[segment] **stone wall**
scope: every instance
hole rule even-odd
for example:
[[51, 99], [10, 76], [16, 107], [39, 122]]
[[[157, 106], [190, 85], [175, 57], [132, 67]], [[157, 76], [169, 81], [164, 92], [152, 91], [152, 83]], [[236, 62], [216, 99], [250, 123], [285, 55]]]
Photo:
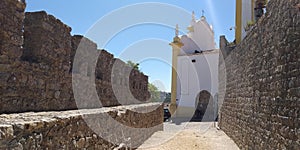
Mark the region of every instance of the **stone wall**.
[[38, 63], [48, 65], [52, 68], [62, 71], [62, 70], [66, 71], [70, 71], [70, 63], [71, 43], [71, 39], [70, 31], [71, 33], [71, 28], [64, 24], [59, 20], [43, 11], [39, 12], [30, 12], [25, 13], [24, 30], [24, 45], [23, 60], [29, 61], [34, 63]]
[[104, 149], [102, 150], [112, 149], [123, 143], [128, 147], [134, 148], [140, 145], [151, 135], [158, 130], [162, 130], [163, 116], [163, 106], [159, 104], [154, 103], [152, 104], [146, 104], [95, 109], [66, 111], [62, 112], [56, 112], [24, 113], [18, 114], [0, 115], [0, 149]]
[[25, 3], [20, 2], [17, 0], [1, 0], [0, 3], [0, 62], [1, 64], [5, 63], [5, 64], [16, 59], [19, 59], [22, 54], [21, 47], [23, 43], [22, 35], [22, 31], [24, 16]]
[[[157, 103], [140, 104], [146, 102], [149, 98], [148, 86], [148, 77], [142, 73], [130, 67], [105, 50], [98, 50], [96, 44], [83, 36], [70, 34], [71, 28], [64, 24], [59, 20], [43, 11], [24, 14], [25, 3], [18, 0], [0, 0], [0, 149], [112, 149], [120, 145], [124, 145], [131, 148], [137, 147], [156, 131], [162, 130], [163, 116], [163, 106]], [[127, 105], [125, 106], [112, 107], [110, 106]], [[130, 104], [139, 104], [141, 105], [129, 105]]]
[[[81, 99], [85, 104], [80, 104], [80, 108], [97, 108], [105, 106], [114, 106], [122, 104], [132, 104], [145, 103], [150, 96], [147, 87], [148, 81], [148, 77], [141, 73], [129, 67], [122, 61], [115, 59], [113, 55], [104, 50], [98, 50], [96, 44], [83, 36], [77, 35], [71, 36], [70, 32], [71, 28], [64, 24], [59, 20], [43, 11], [24, 14], [25, 4], [17, 0], [1, 0], [0, 5], [0, 81], [0, 113], [12, 113], [32, 111], [48, 111], [77, 109], [78, 105], [74, 97]], [[76, 84], [77, 80], [72, 82], [73, 77], [79, 78], [80, 81], [87, 81], [83, 84]], [[82, 93], [74, 93], [73, 89], [80, 88], [75, 85], [81, 86]], [[121, 72], [112, 70], [117, 61], [119, 65], [114, 68], [122, 68]], [[97, 88], [97, 94], [92, 94], [93, 88]], [[89, 98], [93, 99], [92, 103], [88, 103]], [[118, 88], [113, 88], [115, 81]], [[101, 104], [93, 104], [99, 102], [100, 100]], [[77, 52], [78, 57], [74, 56]], [[124, 74], [125, 69], [128, 73]], [[121, 98], [125, 99], [120, 102]], [[94, 97], [87, 97], [90, 95]]]
[[[71, 63], [73, 67], [73, 74], [76, 73], [83, 74], [87, 76], [94, 76], [95, 78], [97, 93], [101, 101], [104, 106], [112, 106], [122, 104], [132, 104], [143, 103], [149, 99], [148, 86], [148, 77], [136, 70], [135, 70], [119, 59], [116, 58], [111, 54], [105, 50], [97, 50], [96, 48], [97, 46], [91, 41], [81, 36], [75, 35], [72, 41], [73, 48], [71, 56], [71, 60], [76, 59], [76, 63], [72, 62]], [[74, 51], [78, 50], [77, 51], [76, 57]], [[86, 53], [87, 50], [90, 53]]]
[[287, 1], [277, 0], [270, 0], [267, 6], [267, 13], [254, 25], [245, 38], [234, 50], [230, 51], [225, 47], [227, 43], [221, 43], [220, 46], [226, 59], [220, 61], [220, 75], [219, 79], [220, 85], [220, 95], [219, 99], [224, 99], [221, 109], [220, 120], [220, 126], [237, 144], [242, 149], [300, 149], [300, 50], [300, 10], [294, 6], [300, 3], [300, 0], [291, 0]]

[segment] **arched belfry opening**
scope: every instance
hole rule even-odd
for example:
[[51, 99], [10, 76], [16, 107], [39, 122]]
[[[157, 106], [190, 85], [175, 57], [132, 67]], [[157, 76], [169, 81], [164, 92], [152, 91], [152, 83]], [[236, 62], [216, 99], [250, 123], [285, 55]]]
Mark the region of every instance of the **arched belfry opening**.
[[199, 92], [196, 98], [195, 103], [195, 110], [194, 114], [192, 118], [193, 121], [213, 121], [214, 115], [214, 111], [213, 106], [214, 104], [213, 97], [210, 92], [209, 92], [205, 90], [201, 90], [203, 91]]

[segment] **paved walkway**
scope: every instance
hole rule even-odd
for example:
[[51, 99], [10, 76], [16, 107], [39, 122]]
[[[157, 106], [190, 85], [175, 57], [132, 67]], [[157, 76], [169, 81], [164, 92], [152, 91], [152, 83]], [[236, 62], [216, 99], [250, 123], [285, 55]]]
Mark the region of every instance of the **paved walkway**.
[[170, 122], [166, 122], [164, 125], [164, 130], [156, 133], [148, 140], [142, 145], [137, 150], [175, 150], [173, 149], [180, 150], [237, 150], [239, 149], [233, 141], [222, 131], [215, 128], [215, 123], [211, 122], [202, 123], [202, 122], [181, 122], [174, 123]]

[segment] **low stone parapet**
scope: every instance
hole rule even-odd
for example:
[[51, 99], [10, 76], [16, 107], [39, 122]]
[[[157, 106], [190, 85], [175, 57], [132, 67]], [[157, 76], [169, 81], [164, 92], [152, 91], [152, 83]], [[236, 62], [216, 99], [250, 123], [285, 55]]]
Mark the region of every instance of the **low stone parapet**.
[[66, 111], [46, 112], [33, 113], [33, 112], [14, 114], [6, 114], [0, 115], [0, 149], [84, 149], [112, 149], [117, 146], [122, 145], [133, 148], [137, 147], [143, 143], [147, 138], [157, 131], [162, 130], [163, 116], [163, 106], [158, 103], [149, 103], [147, 104], [112, 107], [108, 108], [92, 109]]

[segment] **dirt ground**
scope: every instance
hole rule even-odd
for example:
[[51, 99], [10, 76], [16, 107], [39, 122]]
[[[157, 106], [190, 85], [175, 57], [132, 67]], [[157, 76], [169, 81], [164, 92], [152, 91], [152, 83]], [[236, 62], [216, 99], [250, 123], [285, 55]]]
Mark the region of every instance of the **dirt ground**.
[[215, 128], [215, 123], [206, 123], [196, 122], [175, 124], [168, 122], [164, 124], [164, 130], [156, 133], [148, 140], [142, 145], [137, 149], [140, 150], [197, 150], [237, 150], [239, 149], [233, 141], [222, 131]]

